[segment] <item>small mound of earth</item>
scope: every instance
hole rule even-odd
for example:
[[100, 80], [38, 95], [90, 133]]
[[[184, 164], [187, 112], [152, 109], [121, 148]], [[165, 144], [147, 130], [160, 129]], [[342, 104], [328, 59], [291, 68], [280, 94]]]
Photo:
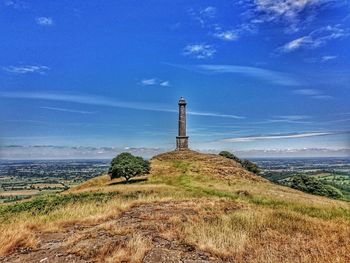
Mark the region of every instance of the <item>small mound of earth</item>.
[[152, 158], [152, 160], [167, 161], [186, 161], [193, 162], [199, 170], [193, 172], [199, 172], [202, 174], [228, 178], [230, 177], [247, 179], [254, 181], [265, 181], [267, 180], [250, 172], [243, 168], [241, 164], [231, 159], [226, 158], [219, 155], [213, 154], [205, 154], [190, 150], [185, 150], [181, 151], [173, 151], [157, 155]]

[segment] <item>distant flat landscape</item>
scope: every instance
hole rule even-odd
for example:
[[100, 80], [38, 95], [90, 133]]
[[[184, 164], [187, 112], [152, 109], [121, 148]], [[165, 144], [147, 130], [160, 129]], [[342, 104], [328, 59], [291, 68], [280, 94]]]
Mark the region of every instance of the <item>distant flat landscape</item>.
[[35, 195], [46, 193], [53, 193], [60, 192], [107, 171], [110, 160], [0, 160], [0, 202], [9, 202], [29, 198]]
[[[94, 159], [90, 160], [0, 160], [0, 202], [9, 202], [32, 197], [34, 195], [49, 193], [60, 192], [103, 173], [107, 172], [110, 160], [103, 160]], [[252, 159], [262, 170], [262, 176], [276, 183], [288, 186], [288, 183], [292, 177], [298, 174], [303, 174], [314, 177], [339, 189], [344, 195], [347, 200], [350, 200], [350, 158], [326, 158], [258, 158]]]

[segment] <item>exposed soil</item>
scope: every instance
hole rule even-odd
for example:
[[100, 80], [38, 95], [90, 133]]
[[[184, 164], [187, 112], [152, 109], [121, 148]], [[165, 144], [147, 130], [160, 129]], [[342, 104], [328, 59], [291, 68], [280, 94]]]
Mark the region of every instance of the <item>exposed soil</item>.
[[[193, 245], [187, 244], [175, 239], [169, 240], [162, 235], [171, 225], [171, 219], [175, 216], [183, 218], [184, 222], [188, 216], [194, 216], [197, 214], [196, 205], [193, 201], [170, 201], [168, 202], [148, 203], [136, 205], [129, 210], [116, 217], [95, 225], [72, 225], [65, 227], [64, 231], [51, 233], [46, 233], [40, 232], [36, 234], [39, 241], [37, 249], [21, 248], [6, 257], [0, 257], [0, 262], [46, 262], [105, 262], [109, 255], [116, 251], [119, 248], [125, 247], [128, 241], [135, 233], [150, 241], [150, 246], [141, 262], [149, 263], [154, 262], [181, 262], [185, 263], [196, 262], [206, 263], [215, 262], [223, 262], [222, 260], [206, 252], [201, 251]], [[121, 229], [131, 230], [124, 233], [116, 234], [107, 229], [114, 226]]]

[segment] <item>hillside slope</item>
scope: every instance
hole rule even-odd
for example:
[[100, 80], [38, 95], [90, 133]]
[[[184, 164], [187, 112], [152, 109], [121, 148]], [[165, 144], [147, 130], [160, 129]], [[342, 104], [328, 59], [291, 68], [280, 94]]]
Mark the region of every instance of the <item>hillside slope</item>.
[[107, 175], [97, 177], [59, 195], [45, 197], [0, 208], [1, 215], [0, 262], [191, 262], [350, 262], [350, 207], [349, 203], [306, 194], [295, 190], [273, 184], [243, 169], [238, 163], [217, 155], [203, 154], [191, 151], [164, 153], [151, 159], [151, 173], [146, 176], [133, 179], [127, 184], [122, 180], [110, 180]]

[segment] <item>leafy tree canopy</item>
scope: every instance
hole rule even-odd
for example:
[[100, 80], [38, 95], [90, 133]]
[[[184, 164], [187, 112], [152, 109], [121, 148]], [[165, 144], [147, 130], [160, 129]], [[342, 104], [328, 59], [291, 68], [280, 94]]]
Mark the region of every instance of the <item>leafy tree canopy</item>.
[[239, 163], [247, 170], [256, 174], [259, 174], [260, 172], [260, 168], [254, 163], [248, 160], [242, 160], [240, 159], [236, 156], [230, 152], [228, 151], [221, 151], [219, 154], [219, 155], [233, 160]]
[[325, 184], [313, 177], [305, 175], [295, 175], [291, 180], [291, 187], [295, 189], [310, 193], [329, 197], [334, 198], [342, 198], [343, 194], [339, 190], [332, 186]]
[[145, 160], [141, 157], [133, 156], [132, 154], [124, 152], [118, 155], [112, 160], [111, 165], [109, 169], [109, 173], [111, 177], [111, 179], [123, 177], [128, 181], [130, 178], [148, 173], [150, 169], [150, 165], [149, 161]]
[[239, 163], [241, 163], [241, 160], [236, 156], [232, 153], [228, 151], [221, 151], [219, 154], [219, 155], [227, 158], [232, 159]]

